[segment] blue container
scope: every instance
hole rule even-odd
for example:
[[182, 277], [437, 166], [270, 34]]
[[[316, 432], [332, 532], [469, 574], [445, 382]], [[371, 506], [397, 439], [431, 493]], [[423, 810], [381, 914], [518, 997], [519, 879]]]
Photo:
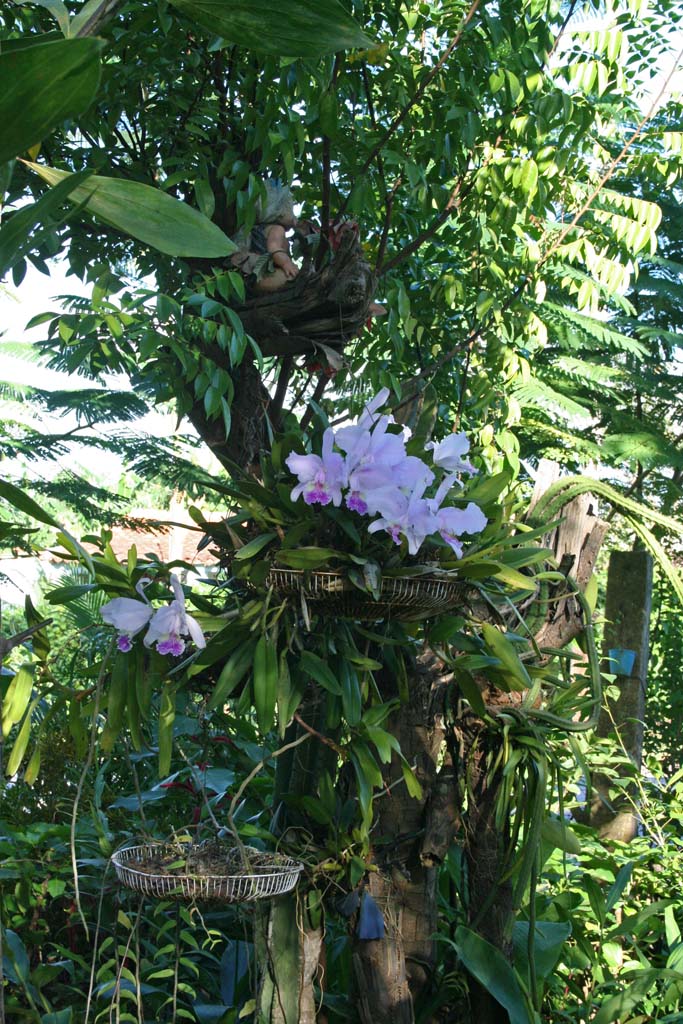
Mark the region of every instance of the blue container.
[[617, 675], [624, 676], [631, 676], [635, 664], [636, 652], [630, 649], [609, 649], [608, 656], [610, 663], [610, 671]]

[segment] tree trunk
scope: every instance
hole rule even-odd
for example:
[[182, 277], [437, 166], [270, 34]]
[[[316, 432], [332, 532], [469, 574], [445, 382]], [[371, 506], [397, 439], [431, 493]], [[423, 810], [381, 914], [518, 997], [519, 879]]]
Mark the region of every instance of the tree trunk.
[[[415, 1000], [428, 985], [435, 965], [435, 935], [437, 928], [437, 894], [438, 864], [448, 850], [453, 836], [452, 793], [443, 785], [436, 767], [443, 749], [445, 733], [442, 712], [446, 683], [439, 664], [428, 651], [420, 658], [409, 686], [410, 699], [389, 718], [386, 729], [398, 738], [403, 755], [415, 771], [423, 790], [421, 798], [411, 797], [403, 783], [400, 761], [395, 755], [382, 772], [387, 789], [375, 797], [376, 824], [373, 829], [373, 859], [379, 871], [370, 874], [368, 888], [384, 915], [386, 931], [384, 940], [370, 941], [354, 939], [353, 962], [357, 988], [360, 1018], [363, 1024], [413, 1024]], [[385, 680], [387, 698], [395, 694], [395, 681]], [[449, 764], [441, 770], [448, 777]]]

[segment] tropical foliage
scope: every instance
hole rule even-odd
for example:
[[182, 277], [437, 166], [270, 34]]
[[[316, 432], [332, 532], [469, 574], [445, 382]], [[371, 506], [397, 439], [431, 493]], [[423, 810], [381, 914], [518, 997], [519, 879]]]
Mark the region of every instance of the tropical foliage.
[[[680, 904], [669, 895], [678, 872], [680, 780], [669, 726], [655, 729], [674, 777], [641, 784], [623, 750], [594, 741], [603, 681], [591, 625], [598, 595], [597, 577], [576, 579], [550, 548], [570, 500], [588, 491], [655, 555], [673, 597], [683, 599], [676, 557], [680, 484], [678, 375], [680, 107], [651, 91], [679, 10], [674, 0], [620, 5], [592, 15], [545, 0], [497, 4], [292, 1], [282, 11], [260, 2], [40, 1], [7, 5], [0, 15], [0, 270], [19, 288], [29, 264], [46, 274], [57, 257], [92, 290], [33, 317], [43, 361], [87, 383], [72, 392], [4, 384], [1, 435], [11, 471], [0, 483], [3, 545], [58, 549], [65, 574], [2, 647], [10, 672], [3, 680], [2, 932], [6, 1011], [13, 1019], [63, 1024], [82, 1020], [311, 1021], [492, 1021], [677, 1020], [682, 995]], [[298, 896], [276, 900], [268, 912], [141, 900], [115, 888], [106, 863], [123, 842], [220, 831], [262, 850], [285, 850], [306, 867]], [[115, 555], [108, 523], [127, 512], [84, 477], [44, 469], [75, 449], [116, 451], [141, 478], [191, 494], [197, 536], [214, 561], [201, 579], [188, 562]], [[300, 207], [296, 276], [284, 289], [263, 297], [232, 261], [240, 239], [253, 237], [270, 178], [290, 182]], [[627, 848], [606, 848], [579, 817], [593, 768], [637, 803], [646, 833]], [[373, 613], [389, 578], [458, 585], [458, 606], [400, 615]], [[573, 474], [598, 460], [610, 483], [568, 474], [528, 509], [529, 477], [549, 454]], [[364, 606], [364, 616], [316, 604], [308, 589], [317, 570], [330, 571]], [[184, 432], [170, 441], [136, 434], [136, 419], [151, 406], [172, 407]], [[423, 472], [427, 446], [437, 468], [469, 477], [444, 509], [445, 490]], [[44, 432], [30, 419], [32, 410], [75, 412], [75, 430]], [[656, 663], [670, 665], [677, 618], [664, 603]], [[366, 422], [378, 392], [398, 424]], [[278, 590], [278, 570], [297, 576], [293, 592]], [[652, 871], [653, 850], [668, 851], [661, 877]]]

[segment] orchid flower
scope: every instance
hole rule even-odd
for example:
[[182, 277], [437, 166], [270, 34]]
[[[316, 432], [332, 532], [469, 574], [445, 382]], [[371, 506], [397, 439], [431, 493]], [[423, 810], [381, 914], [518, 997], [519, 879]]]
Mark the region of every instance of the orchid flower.
[[291, 491], [291, 499], [295, 502], [302, 494], [306, 504], [310, 505], [316, 503], [327, 505], [331, 502], [337, 507], [341, 505], [342, 495], [342, 487], [346, 487], [347, 475], [343, 457], [333, 451], [334, 431], [329, 427], [323, 434], [322, 457], [314, 454], [306, 455], [291, 453], [285, 461], [291, 472], [299, 478], [299, 483]]
[[133, 637], [147, 626], [154, 612], [144, 592], [144, 587], [152, 581], [147, 577], [143, 577], [138, 583], [135, 588], [143, 600], [139, 601], [131, 598], [115, 598], [101, 607], [100, 614], [106, 623], [115, 627], [118, 631], [117, 646], [120, 651], [125, 653], [131, 650]]
[[394, 543], [401, 544], [400, 535], [405, 536], [408, 542], [408, 550], [410, 554], [416, 554], [426, 537], [436, 531], [436, 519], [430, 507], [430, 502], [422, 497], [427, 483], [423, 481], [417, 483], [409, 497], [397, 488], [387, 488], [377, 492], [374, 497], [376, 507], [382, 517], [369, 524], [368, 533], [384, 530], [392, 537]]
[[159, 654], [170, 654], [176, 656], [182, 654], [185, 648], [185, 642], [182, 637], [189, 635], [197, 647], [203, 649], [206, 645], [206, 641], [198, 622], [186, 612], [184, 592], [177, 578], [171, 573], [170, 584], [175, 596], [171, 603], [157, 610], [152, 617], [143, 642], [148, 647], [156, 643]]
[[451, 507], [438, 510], [435, 514], [436, 528], [442, 537], [451, 547], [457, 558], [461, 558], [463, 549], [459, 537], [463, 534], [473, 534], [481, 532], [487, 524], [487, 518], [479, 507], [473, 502], [469, 502], [465, 509]]
[[[364, 410], [358, 421], [358, 426], [366, 430], [375, 423], [375, 414], [386, 402], [390, 394], [390, 388], [384, 387], [365, 405]], [[393, 417], [390, 421], [393, 422]]]
[[425, 447], [433, 450], [433, 460], [435, 465], [450, 472], [460, 473], [464, 472], [473, 475], [478, 472], [473, 465], [462, 457], [469, 452], [469, 441], [464, 433], [451, 434], [439, 443], [429, 442]]

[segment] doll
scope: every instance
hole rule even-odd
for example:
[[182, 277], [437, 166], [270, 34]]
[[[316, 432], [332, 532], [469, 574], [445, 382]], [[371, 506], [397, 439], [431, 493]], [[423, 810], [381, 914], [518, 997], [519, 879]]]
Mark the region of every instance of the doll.
[[291, 258], [287, 232], [297, 227], [298, 222], [293, 210], [293, 198], [289, 188], [280, 184], [276, 178], [265, 181], [266, 196], [257, 209], [257, 223], [249, 233], [242, 231], [233, 239], [238, 246], [238, 251], [231, 258], [232, 265], [242, 273], [253, 292], [268, 293], [277, 291], [296, 278], [300, 270]]

